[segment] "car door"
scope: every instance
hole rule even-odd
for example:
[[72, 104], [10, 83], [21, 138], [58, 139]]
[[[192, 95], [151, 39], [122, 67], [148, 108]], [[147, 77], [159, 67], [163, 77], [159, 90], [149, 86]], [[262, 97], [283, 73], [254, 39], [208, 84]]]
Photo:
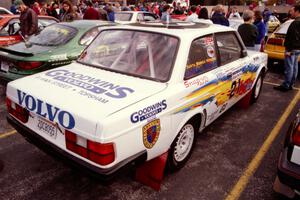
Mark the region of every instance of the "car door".
[[226, 92], [226, 96], [224, 96], [224, 101], [226, 104], [226, 108], [223, 109], [222, 112], [226, 110], [239, 100], [243, 95], [247, 91], [251, 89], [252, 84], [251, 80], [253, 74], [248, 72], [249, 69], [250, 59], [248, 56], [243, 56], [244, 47], [237, 36], [235, 32], [225, 32], [221, 33], [216, 33], [215, 37], [218, 55], [218, 60], [220, 71], [225, 76], [227, 77], [225, 81], [230, 84], [228, 89], [228, 83], [226, 88], [222, 89]]
[[184, 78], [184, 84], [187, 90], [189, 91], [187, 96], [185, 98], [188, 103], [182, 110], [185, 112], [191, 110], [200, 108], [199, 112], [204, 112], [207, 116], [206, 123], [208, 124], [212, 121], [219, 116], [219, 111], [221, 108], [223, 103], [220, 100], [220, 95], [223, 91], [224, 84], [226, 84], [226, 82], [220, 80], [226, 79], [225, 74], [221, 74], [218, 66], [216, 50], [216, 46], [213, 34], [209, 34], [194, 40], [191, 44], [187, 63]]

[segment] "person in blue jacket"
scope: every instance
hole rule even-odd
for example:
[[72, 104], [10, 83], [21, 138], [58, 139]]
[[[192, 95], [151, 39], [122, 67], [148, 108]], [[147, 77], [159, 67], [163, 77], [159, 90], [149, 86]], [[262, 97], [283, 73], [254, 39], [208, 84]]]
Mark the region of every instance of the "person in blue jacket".
[[214, 11], [215, 10], [211, 18], [211, 19], [214, 24], [218, 24], [226, 26], [229, 26], [229, 22], [227, 18], [224, 15], [224, 9], [223, 5], [219, 4], [215, 7]]
[[262, 44], [263, 44], [266, 31], [266, 27], [263, 21], [263, 18], [261, 12], [259, 10], [255, 10], [257, 11], [254, 11], [254, 25], [256, 26], [258, 33], [255, 44], [255, 48], [253, 48], [257, 51], [260, 51], [261, 49]]

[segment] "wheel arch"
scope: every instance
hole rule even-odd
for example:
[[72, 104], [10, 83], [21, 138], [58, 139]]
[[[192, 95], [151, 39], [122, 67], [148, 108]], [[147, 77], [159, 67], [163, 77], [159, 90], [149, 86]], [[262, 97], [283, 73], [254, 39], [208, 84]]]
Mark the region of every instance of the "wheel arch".
[[181, 129], [186, 123], [191, 121], [196, 127], [195, 128], [197, 131], [197, 133], [201, 131], [202, 131], [205, 126], [205, 122], [207, 114], [205, 109], [200, 112], [194, 112], [188, 115], [182, 120], [181, 121], [175, 130], [175, 133], [172, 139], [172, 143], [173, 142], [176, 136], [179, 132]]

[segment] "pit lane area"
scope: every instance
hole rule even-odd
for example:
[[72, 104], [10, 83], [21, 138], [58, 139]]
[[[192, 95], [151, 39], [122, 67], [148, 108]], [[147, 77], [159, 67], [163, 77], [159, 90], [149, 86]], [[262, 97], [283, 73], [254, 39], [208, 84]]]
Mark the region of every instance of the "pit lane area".
[[[299, 98], [289, 113], [285, 110], [300, 94], [299, 80], [295, 90], [284, 93], [272, 89], [274, 85], [281, 83], [283, 77], [279, 73], [270, 71], [267, 75], [260, 98], [256, 103], [248, 108], [243, 108], [235, 106], [228, 111], [208, 127], [198, 136], [193, 154], [185, 167], [176, 173], [166, 173], [160, 191], [157, 192], [133, 179], [132, 171], [125, 171], [109, 183], [105, 183], [90, 177], [59, 162], [44, 153], [29, 143], [6, 122], [5, 93], [4, 87], [0, 87], [0, 162], [3, 163], [3, 168], [0, 172], [0, 197], [4, 199], [134, 199], [205, 199], [211, 200], [226, 199], [241, 177], [245, 174], [245, 170], [258, 152], [268, 136], [278, 128], [279, 134], [271, 144], [261, 162], [257, 164], [257, 169], [249, 178], [249, 182], [244, 182], [245, 188], [239, 194], [239, 199], [257, 199], [278, 200], [285, 199], [281, 195], [275, 194], [271, 188], [276, 175], [276, 167], [286, 130], [300, 107]], [[277, 125], [284, 116], [288, 117], [281, 127]]]

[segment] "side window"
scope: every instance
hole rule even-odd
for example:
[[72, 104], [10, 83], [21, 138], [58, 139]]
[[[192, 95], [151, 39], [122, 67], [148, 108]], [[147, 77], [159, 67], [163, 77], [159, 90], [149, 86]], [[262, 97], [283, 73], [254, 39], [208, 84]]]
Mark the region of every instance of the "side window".
[[0, 36], [7, 36], [10, 34], [8, 32], [9, 28], [9, 24], [6, 25], [6, 26], [2, 28], [0, 32]]
[[218, 47], [220, 58], [220, 64], [223, 65], [234, 61], [239, 59], [241, 56], [242, 47], [241, 46], [234, 32], [229, 32], [225, 33], [222, 33], [216, 34], [217, 45]]
[[100, 31], [100, 27], [96, 27], [94, 28], [93, 28], [86, 32], [81, 38], [79, 42], [80, 45], [84, 45], [85, 46], [89, 45], [92, 41], [97, 35]]
[[193, 41], [190, 48], [187, 64], [184, 79], [186, 80], [211, 70], [217, 67], [217, 61], [215, 51], [214, 39], [213, 35], [208, 35], [203, 37], [202, 37]]
[[155, 21], [156, 20], [155, 16], [151, 15], [153, 14], [144, 13], [144, 20], [147, 21]]
[[19, 28], [20, 30], [19, 20], [13, 20], [9, 21], [5, 27], [4, 26], [0, 32], [0, 35], [3, 36], [14, 35], [18, 34]]

